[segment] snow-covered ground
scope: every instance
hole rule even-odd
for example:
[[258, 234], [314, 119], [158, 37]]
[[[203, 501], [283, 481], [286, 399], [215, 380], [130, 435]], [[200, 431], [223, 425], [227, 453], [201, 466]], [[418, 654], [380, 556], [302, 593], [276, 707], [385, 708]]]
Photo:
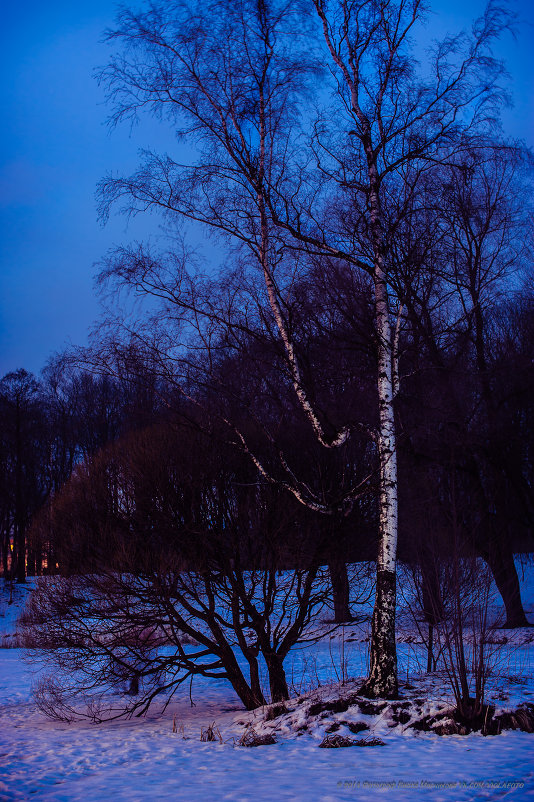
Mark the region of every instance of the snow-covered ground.
[[[345, 632], [294, 652], [286, 668], [295, 696], [287, 705], [287, 713], [272, 718], [266, 709], [245, 713], [230, 686], [221, 681], [198, 679], [193, 687], [192, 708], [187, 687], [164, 713], [153, 711], [144, 718], [93, 725], [87, 722], [63, 723], [48, 720], [38, 711], [30, 692], [38, 668], [25, 662], [22, 648], [0, 648], [0, 800], [129, 800], [303, 800], [401, 800], [534, 799], [534, 734], [511, 730], [490, 738], [480, 734], [440, 736], [391, 721], [391, 711], [364, 714], [356, 705], [337, 712], [332, 700], [347, 699], [358, 685], [353, 679], [364, 674], [367, 655], [365, 625], [345, 627]], [[508, 639], [489, 697], [498, 707], [511, 709], [521, 702], [534, 702], [534, 646], [530, 629], [518, 633], [502, 632]], [[446, 708], [452, 700], [443, 675], [427, 675], [421, 670], [422, 654], [411, 630], [400, 615], [399, 658], [402, 696], [409, 714], [417, 707], [426, 713]], [[369, 728], [351, 737], [361, 740], [379, 739], [385, 744], [360, 748], [319, 749], [326, 732], [348, 736], [358, 728], [355, 724]], [[0, 599], [0, 642], [11, 643], [17, 615], [27, 591], [22, 590], [12, 606]], [[273, 733], [277, 743], [249, 749], [238, 744], [244, 732], [252, 730], [259, 734]], [[530, 619], [534, 619], [534, 571], [531, 565], [522, 578], [523, 597]], [[201, 731], [215, 724], [216, 741], [201, 742]], [[342, 683], [341, 661], [346, 659], [348, 680]]]

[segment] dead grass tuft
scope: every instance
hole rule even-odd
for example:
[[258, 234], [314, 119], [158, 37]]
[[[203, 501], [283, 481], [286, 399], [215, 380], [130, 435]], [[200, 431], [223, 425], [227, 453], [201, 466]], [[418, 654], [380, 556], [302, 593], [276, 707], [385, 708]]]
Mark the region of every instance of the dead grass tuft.
[[356, 745], [357, 741], [356, 740], [342, 735], [337, 734], [335, 735], [327, 735], [319, 745], [320, 748], [333, 748], [350, 747]]
[[214, 722], [205, 729], [201, 728], [201, 736], [200, 738], [201, 742], [214, 742], [218, 740], [222, 745], [223, 741], [222, 736], [219, 729]]
[[276, 740], [272, 734], [259, 735], [253, 728], [248, 728], [243, 734], [237, 743], [237, 745], [247, 747], [255, 747], [265, 745], [275, 744]]

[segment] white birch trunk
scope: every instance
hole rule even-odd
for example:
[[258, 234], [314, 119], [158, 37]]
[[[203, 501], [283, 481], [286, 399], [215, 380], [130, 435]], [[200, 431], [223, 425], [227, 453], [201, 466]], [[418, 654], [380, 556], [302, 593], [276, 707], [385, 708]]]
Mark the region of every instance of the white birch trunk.
[[[379, 191], [380, 183], [372, 138], [371, 124], [360, 106], [359, 98], [360, 80], [357, 48], [349, 47], [348, 61], [343, 60], [340, 49], [335, 46], [323, 3], [319, 0], [312, 0], [322, 23], [324, 38], [333, 61], [339, 68], [350, 91], [352, 112], [357, 123], [357, 130], [351, 133], [358, 137], [364, 150], [367, 163], [368, 197], [374, 260], [373, 275], [375, 294], [375, 321], [378, 344], [378, 374], [379, 426], [380, 496], [379, 541], [375, 605], [373, 614], [370, 655], [370, 674], [360, 692], [369, 696], [391, 698], [397, 696], [398, 690], [395, 633], [397, 533], [398, 525], [396, 443], [395, 438], [394, 395], [397, 390], [397, 370], [389, 314], [386, 274], [384, 268]], [[344, 4], [345, 24], [349, 22], [350, 10]]]
[[379, 541], [375, 604], [373, 613], [370, 654], [370, 673], [361, 691], [370, 696], [392, 698], [398, 693], [395, 629], [396, 597], [396, 563], [398, 516], [397, 493], [397, 462], [393, 397], [393, 358], [386, 286], [383, 276], [375, 273], [375, 297], [378, 344], [379, 451], [380, 473]]
[[379, 523], [379, 540], [375, 604], [373, 613], [370, 652], [370, 673], [361, 691], [369, 696], [391, 698], [398, 695], [397, 665], [395, 627], [396, 601], [396, 564], [398, 521], [396, 431], [394, 411], [394, 397], [397, 383], [393, 336], [390, 322], [387, 285], [383, 262], [377, 173], [369, 142], [365, 152], [367, 152], [370, 188], [370, 212], [374, 251], [375, 322], [378, 347], [378, 373], [377, 384], [379, 408], [379, 434], [378, 439], [380, 474]]

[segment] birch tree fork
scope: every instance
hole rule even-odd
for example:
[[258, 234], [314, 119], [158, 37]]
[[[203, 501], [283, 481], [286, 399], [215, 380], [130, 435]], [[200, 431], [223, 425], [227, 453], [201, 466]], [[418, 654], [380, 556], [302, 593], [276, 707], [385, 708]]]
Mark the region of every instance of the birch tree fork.
[[[470, 33], [448, 38], [434, 47], [429, 66], [419, 76], [408, 38], [424, 12], [421, 0], [369, 0], [357, 3], [316, 0], [277, 2], [242, 0], [235, 3], [211, 2], [198, 9], [188, 2], [154, 5], [141, 14], [123, 11], [110, 38], [124, 49], [102, 73], [114, 105], [114, 123], [149, 109], [195, 141], [198, 159], [190, 166], [148, 153], [141, 168], [130, 178], [107, 178], [101, 185], [103, 215], [119, 200], [128, 214], [156, 208], [175, 218], [194, 220], [222, 234], [248, 251], [263, 275], [269, 308], [285, 350], [288, 374], [303, 412], [321, 444], [328, 449], [343, 445], [350, 433], [350, 425], [333, 425], [317, 407], [303, 377], [286, 304], [292, 283], [283, 270], [297, 267], [299, 254], [329, 256], [371, 276], [374, 286], [380, 476], [380, 521], [377, 587], [371, 646], [371, 672], [363, 690], [371, 696], [395, 697], [397, 690], [395, 642], [395, 575], [397, 528], [397, 483], [394, 402], [394, 330], [390, 317], [391, 243], [400, 222], [383, 213], [389, 198], [425, 172], [426, 167], [489, 135], [502, 94], [498, 82], [502, 70], [491, 54], [492, 41], [509, 25], [509, 16], [493, 2]], [[319, 76], [325, 112], [314, 121], [310, 92]], [[297, 36], [311, 10], [320, 25]]]

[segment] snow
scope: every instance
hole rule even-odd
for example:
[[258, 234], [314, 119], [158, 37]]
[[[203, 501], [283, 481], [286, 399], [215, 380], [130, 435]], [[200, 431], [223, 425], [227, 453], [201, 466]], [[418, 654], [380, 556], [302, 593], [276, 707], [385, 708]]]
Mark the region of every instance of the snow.
[[[344, 627], [344, 632], [290, 654], [287, 672], [295, 697], [287, 703], [287, 712], [269, 720], [268, 707], [245, 713], [230, 686], [219, 680], [195, 679], [192, 708], [187, 688], [164, 712], [153, 710], [146, 717], [94, 725], [87, 722], [60, 723], [49, 720], [37, 709], [30, 692], [39, 668], [25, 661], [23, 648], [0, 648], [0, 800], [18, 800], [124, 800], [268, 800], [410, 800], [534, 799], [533, 734], [510, 730], [490, 738], [479, 734], [444, 736], [413, 730], [408, 724], [393, 723], [390, 708], [366, 715], [353, 705], [343, 712], [320, 709], [332, 701], [354, 693], [366, 666], [366, 624]], [[420, 644], [400, 615], [399, 658], [403, 701], [410, 716], [417, 706], [424, 714], [446, 710], [452, 700], [444, 675], [422, 673]], [[524, 701], [534, 702], [534, 648], [531, 629], [517, 632], [504, 631], [503, 666], [489, 691], [492, 702], [508, 709]], [[328, 730], [360, 740], [378, 736], [386, 745], [361, 748], [320, 749], [319, 745]], [[19, 590], [14, 604], [0, 603], [0, 638], [15, 631], [16, 617], [29, 591]], [[257, 734], [273, 733], [277, 743], [248, 749], [238, 744], [244, 733], [253, 729]], [[534, 596], [534, 569], [530, 565], [521, 579], [525, 606], [532, 619]], [[201, 742], [201, 731], [214, 723], [223, 741]], [[347, 725], [362, 721], [370, 728], [353, 735]], [[341, 670], [342, 657], [346, 659], [348, 680]]]

